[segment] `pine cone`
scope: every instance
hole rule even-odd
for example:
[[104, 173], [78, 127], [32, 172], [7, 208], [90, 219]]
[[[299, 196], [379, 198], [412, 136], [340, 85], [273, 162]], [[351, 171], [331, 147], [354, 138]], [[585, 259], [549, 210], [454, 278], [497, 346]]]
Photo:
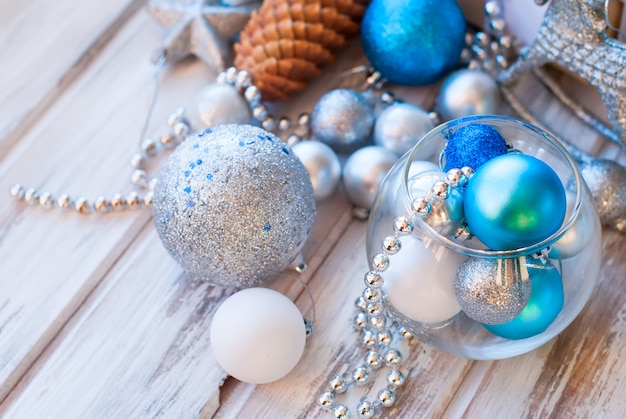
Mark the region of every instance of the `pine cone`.
[[258, 10], [252, 13], [250, 20], [240, 35], [240, 39], [235, 46], [236, 57], [234, 63], [237, 69], [248, 71], [254, 83], [262, 93], [264, 100], [285, 100], [292, 94], [305, 88], [307, 80], [319, 75], [322, 67], [333, 63], [335, 59], [333, 52], [345, 46], [347, 37], [353, 36], [359, 32], [359, 23], [365, 10], [368, 0], [265, 0]]

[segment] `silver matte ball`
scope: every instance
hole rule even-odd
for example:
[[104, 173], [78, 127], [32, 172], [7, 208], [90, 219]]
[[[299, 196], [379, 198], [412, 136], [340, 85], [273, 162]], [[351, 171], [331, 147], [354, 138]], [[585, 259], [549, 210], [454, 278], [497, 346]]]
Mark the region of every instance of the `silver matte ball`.
[[381, 146], [368, 146], [358, 150], [352, 154], [344, 164], [343, 173], [343, 183], [347, 196], [353, 204], [360, 208], [367, 209], [371, 209], [380, 185], [388, 171], [393, 166], [397, 159], [397, 155], [391, 151]]
[[452, 73], [446, 78], [441, 88], [436, 100], [436, 109], [443, 121], [474, 115], [485, 114], [497, 114], [501, 101], [500, 93], [496, 82], [493, 77], [484, 71], [463, 69]]
[[408, 103], [395, 103], [381, 112], [377, 118], [374, 129], [374, 141], [377, 145], [384, 146], [398, 155], [401, 156], [413, 147], [421, 137], [434, 128], [434, 124], [426, 111], [415, 105]]
[[228, 124], [249, 124], [251, 120], [251, 114], [247, 102], [234, 86], [226, 84], [215, 83], [208, 86], [201, 92], [201, 97], [198, 104], [198, 112], [201, 119], [206, 127]]
[[499, 259], [469, 258], [458, 270], [455, 283], [455, 292], [459, 303], [467, 316], [481, 323], [488, 324], [500, 324], [512, 320], [524, 309], [530, 299], [531, 284], [524, 258]]
[[166, 249], [190, 276], [215, 284], [237, 288], [248, 287], [273, 278], [290, 264], [297, 255], [309, 233], [315, 217], [315, 204], [312, 186], [305, 168], [297, 157], [278, 137], [259, 128], [247, 125], [221, 125], [190, 137], [175, 150], [161, 169], [153, 199], [153, 212], [155, 227]]
[[349, 153], [367, 144], [369, 141], [375, 117], [373, 107], [364, 96], [352, 90], [345, 89], [332, 90], [321, 97], [315, 105], [310, 116], [310, 127], [316, 139], [327, 144], [340, 153]]
[[341, 175], [341, 165], [339, 159], [333, 150], [325, 144], [318, 141], [301, 141], [292, 146], [292, 150], [301, 161], [307, 170], [313, 186], [314, 194], [316, 201], [321, 201], [333, 195], [338, 185]]
[[601, 222], [605, 225], [614, 225], [626, 217], [626, 168], [613, 161], [604, 159], [595, 159], [590, 162], [581, 164], [581, 173], [594, 198], [596, 208]]

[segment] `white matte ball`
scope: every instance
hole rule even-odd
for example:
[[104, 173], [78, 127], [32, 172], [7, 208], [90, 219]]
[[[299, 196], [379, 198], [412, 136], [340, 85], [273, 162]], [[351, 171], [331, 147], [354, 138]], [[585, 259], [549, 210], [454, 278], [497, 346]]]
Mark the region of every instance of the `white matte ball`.
[[249, 124], [251, 120], [250, 110], [246, 101], [233, 85], [214, 83], [206, 87], [201, 93], [201, 97], [198, 104], [198, 112], [200, 117], [204, 124], [208, 127], [227, 124]]
[[402, 239], [402, 251], [390, 257], [389, 268], [385, 271], [383, 288], [390, 304], [403, 315], [414, 321], [426, 324], [438, 324], [449, 320], [461, 311], [455, 292], [455, 280], [457, 271], [464, 261], [465, 256], [450, 250], [432, 241], [426, 242], [411, 237]]
[[292, 150], [301, 161], [307, 170], [313, 186], [315, 200], [320, 201], [324, 200], [333, 195], [338, 185], [341, 175], [341, 165], [338, 157], [334, 151], [327, 145], [318, 141], [312, 140], [299, 142], [291, 146]]
[[397, 160], [397, 155], [391, 151], [381, 146], [368, 146], [358, 150], [352, 154], [344, 164], [343, 173], [343, 183], [347, 196], [354, 205], [360, 208], [371, 209], [378, 192], [379, 187], [387, 173]]
[[376, 120], [374, 130], [374, 142], [378, 145], [384, 146], [398, 155], [401, 156], [413, 147], [421, 137], [434, 128], [434, 124], [427, 112], [418, 106], [408, 103], [395, 103], [382, 111]]
[[280, 379], [291, 371], [299, 361], [305, 348], [306, 332], [304, 320], [299, 310], [291, 300], [279, 292], [264, 288], [249, 288], [234, 294], [224, 301], [215, 313], [210, 330], [211, 347], [217, 363], [230, 375], [241, 381], [254, 384], [268, 383]]

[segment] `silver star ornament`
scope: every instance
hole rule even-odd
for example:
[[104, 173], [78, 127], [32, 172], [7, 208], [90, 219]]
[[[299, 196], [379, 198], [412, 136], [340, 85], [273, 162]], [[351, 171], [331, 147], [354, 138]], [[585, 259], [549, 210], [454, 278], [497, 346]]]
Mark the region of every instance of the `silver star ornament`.
[[500, 75], [499, 80], [505, 84], [510, 84], [523, 73], [547, 63], [554, 63], [576, 74], [587, 81], [599, 91], [608, 113], [608, 118], [611, 123], [615, 140], [626, 146], [626, 45], [609, 37], [605, 32], [607, 25], [604, 14], [604, 0], [552, 0], [541, 27], [532, 45], [523, 49], [517, 61], [506, 71]]
[[219, 0], [150, 0], [147, 9], [150, 15], [163, 25], [170, 28], [162, 43], [165, 60], [172, 63], [191, 55], [195, 56], [207, 63], [216, 73], [223, 71], [231, 62], [229, 41], [243, 29], [251, 14], [258, 4], [251, 4], [239, 5], [243, 2], [231, 2], [232, 6], [225, 5]]

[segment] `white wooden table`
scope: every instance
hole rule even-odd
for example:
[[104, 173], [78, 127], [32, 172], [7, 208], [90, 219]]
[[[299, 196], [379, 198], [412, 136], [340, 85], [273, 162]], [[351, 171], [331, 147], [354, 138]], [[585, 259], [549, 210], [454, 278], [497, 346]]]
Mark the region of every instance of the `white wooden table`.
[[[302, 361], [287, 377], [272, 384], [253, 386], [228, 378], [213, 360], [208, 333], [212, 314], [225, 295], [221, 289], [188, 280], [160, 244], [148, 210], [90, 217], [17, 205], [6, 192], [13, 182], [89, 198], [130, 192], [128, 157], [137, 150], [139, 135], [150, 100], [153, 67], [149, 59], [165, 31], [146, 14], [143, 0], [82, 1], [78, 0], [0, 0], [0, 190], [0, 374], [0, 416], [14, 418], [169, 417], [274, 418], [323, 416], [315, 401], [331, 376], [363, 356], [351, 326], [354, 299], [362, 290], [362, 276], [367, 266], [364, 244], [366, 224], [351, 217], [351, 207], [341, 193], [319, 206], [316, 224], [303, 252], [309, 266], [303, 275], [317, 301], [316, 333], [309, 339]], [[416, 342], [405, 356], [410, 375], [395, 407], [386, 413], [391, 417], [623, 417], [626, 407], [626, 254], [624, 237], [607, 230], [603, 236], [603, 263], [597, 290], [579, 318], [556, 339], [530, 354], [495, 362], [463, 360]], [[147, 134], [155, 137], [165, 131], [165, 116], [180, 104], [194, 112], [198, 90], [216, 78], [204, 63], [190, 59], [168, 68], [162, 77], [162, 89]], [[626, 162], [626, 153], [601, 141], [535, 85], [528, 92], [533, 107], [548, 118], [553, 129], [594, 153]], [[356, 48], [291, 104], [294, 114], [307, 109], [342, 69], [352, 66]], [[269, 285], [289, 295], [303, 311], [311, 307], [308, 297], [294, 280], [280, 278]], [[415, 102], [430, 107], [436, 91], [425, 87], [408, 93]]]

